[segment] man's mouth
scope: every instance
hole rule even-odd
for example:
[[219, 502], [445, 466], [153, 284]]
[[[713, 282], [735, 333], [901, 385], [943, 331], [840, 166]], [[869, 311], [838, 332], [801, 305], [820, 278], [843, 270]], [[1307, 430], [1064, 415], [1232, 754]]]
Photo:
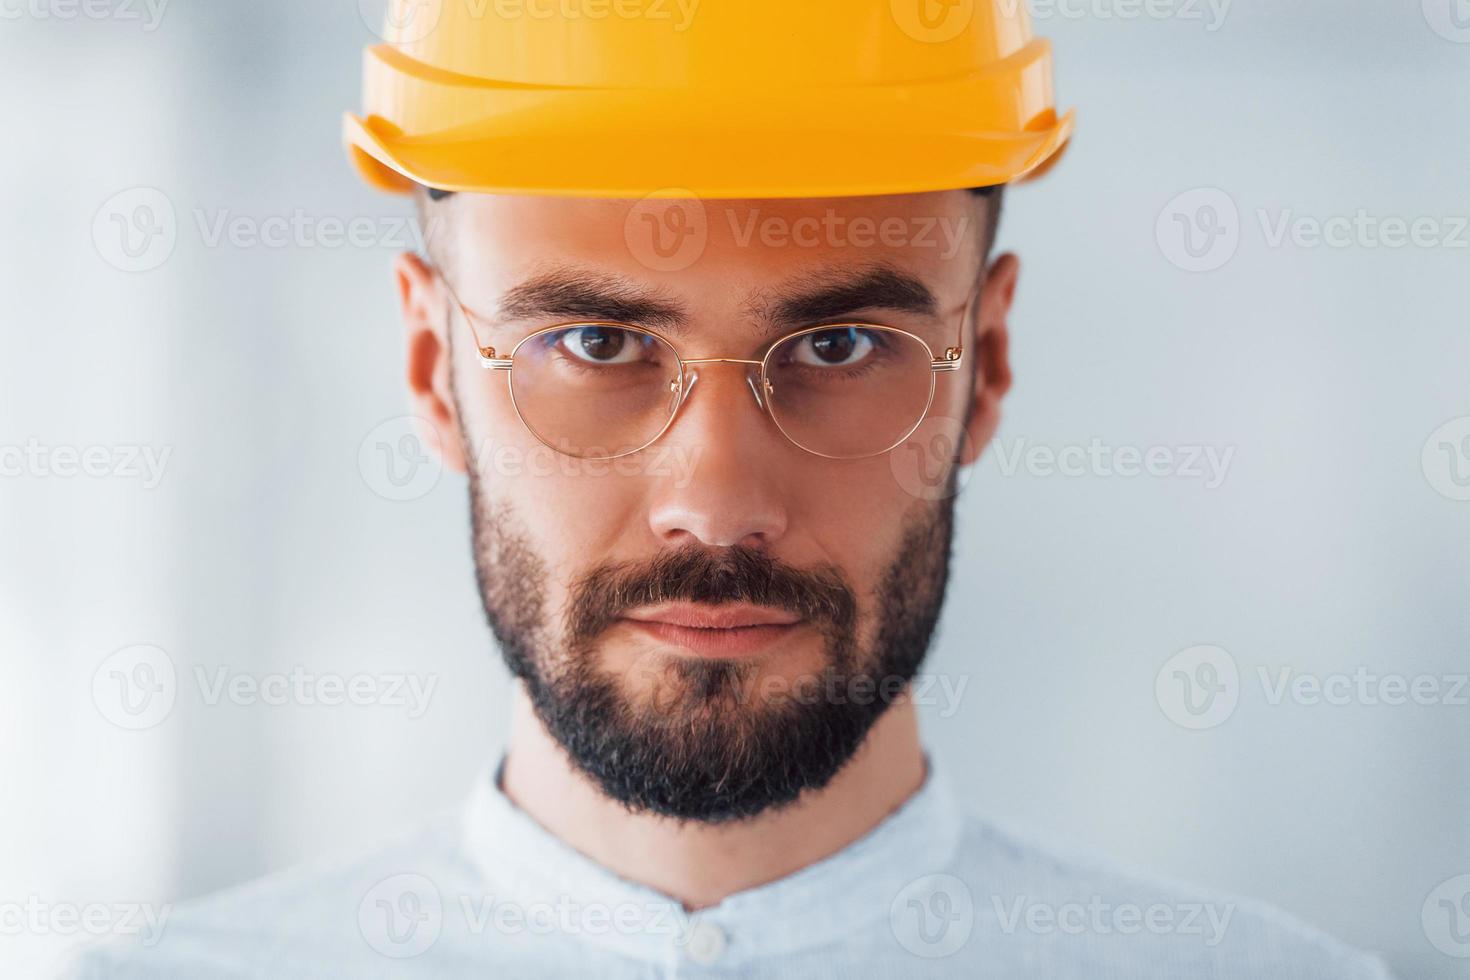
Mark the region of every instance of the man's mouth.
[[803, 622], [802, 618], [786, 610], [743, 603], [710, 604], [704, 603], [678, 602], [638, 608], [625, 613], [622, 620], [643, 634], [665, 644], [682, 647], [688, 654], [712, 658], [731, 658], [754, 655], [796, 631]]

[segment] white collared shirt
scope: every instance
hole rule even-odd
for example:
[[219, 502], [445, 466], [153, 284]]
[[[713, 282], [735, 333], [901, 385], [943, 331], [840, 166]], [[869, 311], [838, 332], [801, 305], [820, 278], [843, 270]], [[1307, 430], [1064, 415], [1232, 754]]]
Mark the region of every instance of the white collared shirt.
[[288, 871], [175, 910], [159, 934], [92, 948], [71, 966], [68, 977], [202, 980], [206, 978], [604, 978], [1009, 978], [1161, 978], [1379, 980], [1388, 976], [1377, 962], [1262, 905], [1132, 876], [1095, 860], [1066, 858], [961, 812], [939, 767], [932, 764], [923, 788], [868, 834], [834, 855], [785, 878], [730, 896], [716, 906], [691, 915], [661, 893], [620, 878], [552, 836], [506, 798], [489, 771], [477, 782], [466, 805], [409, 838], [356, 861]]

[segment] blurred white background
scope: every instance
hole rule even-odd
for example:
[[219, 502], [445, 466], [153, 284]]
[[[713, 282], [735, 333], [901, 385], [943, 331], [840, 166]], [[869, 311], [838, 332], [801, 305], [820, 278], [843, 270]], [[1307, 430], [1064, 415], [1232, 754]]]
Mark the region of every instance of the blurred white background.
[[[1470, 690], [1451, 690], [1470, 662], [1470, 333], [1465, 300], [1470, 264], [1470, 6], [1458, 0], [1164, 2], [1035, 0], [1033, 22], [1056, 43], [1059, 102], [1081, 109], [1076, 145], [1049, 178], [1011, 193], [1001, 238], [1025, 263], [1012, 340], [1017, 379], [998, 446], [975, 471], [960, 502], [959, 561], [931, 670], [968, 681], [958, 711], [929, 710], [926, 730], [971, 805], [1027, 832], [1101, 850], [1154, 873], [1266, 899], [1356, 945], [1381, 951], [1399, 977], [1470, 977], [1433, 891], [1470, 868]], [[340, 113], [358, 105], [360, 48], [373, 39], [356, 1], [244, 3], [114, 4], [100, 20], [55, 0], [0, 0], [0, 465], [0, 904], [166, 904], [331, 851], [353, 851], [456, 799], [501, 743], [508, 687], [474, 593], [463, 482], [423, 466], [401, 495], [383, 465], [407, 408], [389, 261], [406, 244], [405, 202], [373, 195], [351, 174], [339, 141]], [[286, 673], [437, 678], [428, 707], [208, 702], [209, 683]], [[1231, 453], [1221, 481], [1177, 465], [1166, 475], [1047, 474], [1015, 453], [1092, 446]], [[1272, 699], [1282, 670], [1323, 680], [1359, 672], [1441, 685], [1426, 705]], [[172, 711], [130, 716], [114, 682], [150, 677], [125, 648], [160, 647], [176, 669]], [[27, 976], [73, 936], [8, 926], [0, 936], [0, 976]], [[1208, 680], [1182, 651], [1206, 643], [1228, 650], [1214, 714], [1190, 715], [1174, 672]], [[123, 251], [123, 234], [167, 227], [170, 206], [177, 238]], [[270, 236], [275, 218], [297, 226], [272, 242], [214, 234], [232, 225]], [[346, 245], [331, 224], [356, 219], [368, 240]], [[90, 449], [94, 476], [57, 474]], [[1335, 228], [1334, 244], [1312, 240], [1312, 221]]]

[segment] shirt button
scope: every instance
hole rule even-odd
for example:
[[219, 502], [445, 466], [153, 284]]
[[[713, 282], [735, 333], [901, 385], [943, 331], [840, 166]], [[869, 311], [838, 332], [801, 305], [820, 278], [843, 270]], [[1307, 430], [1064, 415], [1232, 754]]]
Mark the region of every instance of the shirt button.
[[725, 932], [713, 922], [703, 920], [694, 924], [689, 935], [686, 947], [687, 956], [696, 964], [707, 966], [716, 962], [725, 952], [728, 942]]

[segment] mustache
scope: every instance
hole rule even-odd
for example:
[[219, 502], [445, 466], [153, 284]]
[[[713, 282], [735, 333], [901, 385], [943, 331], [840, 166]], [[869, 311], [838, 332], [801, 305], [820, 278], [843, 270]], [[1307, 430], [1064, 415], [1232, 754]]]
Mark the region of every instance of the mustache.
[[600, 564], [579, 578], [571, 589], [568, 613], [568, 638], [577, 647], [593, 639], [629, 610], [641, 606], [676, 601], [711, 603], [743, 602], [782, 609], [815, 623], [833, 636], [851, 635], [857, 614], [857, 598], [835, 565], [821, 565], [809, 570], [789, 565], [760, 550], [740, 545], [714, 550], [693, 545], [660, 554], [647, 562], [624, 561]]

